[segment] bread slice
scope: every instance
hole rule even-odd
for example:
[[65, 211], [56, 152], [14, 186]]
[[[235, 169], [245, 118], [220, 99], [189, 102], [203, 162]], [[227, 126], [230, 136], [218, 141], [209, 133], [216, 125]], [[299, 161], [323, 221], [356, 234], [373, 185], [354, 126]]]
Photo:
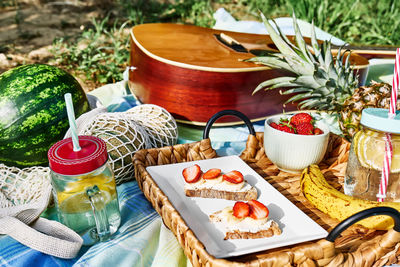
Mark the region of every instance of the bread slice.
[[213, 198], [241, 201], [248, 200], [257, 199], [258, 194], [256, 188], [252, 186], [243, 178], [243, 174], [235, 170], [223, 174], [220, 169], [214, 168], [203, 173], [198, 165], [195, 164], [184, 169], [182, 172], [183, 177], [185, 181], [184, 190], [186, 196], [190, 197]]
[[257, 190], [255, 187], [251, 187], [249, 190], [245, 191], [232, 191], [218, 190], [210, 188], [194, 189], [185, 188], [185, 195], [191, 197], [213, 198], [240, 201], [240, 200], [245, 201], [256, 199], [258, 195]]
[[231, 239], [251, 239], [266, 238], [271, 237], [275, 235], [279, 235], [281, 234], [281, 230], [276, 222], [273, 221], [270, 228], [266, 230], [262, 230], [254, 233], [250, 232], [243, 232], [236, 230], [235, 230], [231, 232], [226, 232], [226, 236], [225, 236], [224, 240]]
[[[248, 220], [245, 223], [257, 225], [258, 231], [252, 231], [243, 229], [239, 229], [239, 224], [245, 219], [239, 219], [233, 216], [231, 207], [228, 207], [223, 210], [218, 211], [214, 213], [209, 216], [211, 222], [216, 223], [225, 233], [224, 240], [231, 239], [251, 239], [266, 238], [271, 237], [275, 235], [280, 235], [282, 232], [278, 224], [274, 221], [270, 219], [266, 218], [259, 221], [255, 219], [248, 217], [244, 220]], [[237, 226], [237, 229], [234, 227]]]

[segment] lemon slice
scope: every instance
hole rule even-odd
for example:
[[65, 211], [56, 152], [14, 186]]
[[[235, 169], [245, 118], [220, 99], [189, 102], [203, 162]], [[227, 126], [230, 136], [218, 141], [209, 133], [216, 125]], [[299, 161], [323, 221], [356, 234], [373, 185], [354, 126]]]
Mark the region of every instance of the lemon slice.
[[[60, 203], [60, 209], [62, 212], [71, 213], [77, 213], [84, 212], [88, 211], [92, 209], [90, 201], [88, 197], [85, 192], [80, 192], [69, 197]], [[99, 193], [102, 195], [104, 202], [105, 206], [108, 202], [110, 202], [112, 198], [112, 194], [109, 193], [111, 192], [105, 191], [104, 190]]]
[[115, 183], [114, 179], [109, 180], [109, 181], [102, 176], [93, 176], [91, 177], [86, 177], [78, 181], [71, 182], [66, 186], [62, 192], [57, 192], [57, 200], [59, 204], [60, 208], [63, 212], [73, 213], [91, 210], [91, 205], [88, 197], [86, 194], [86, 190], [96, 185], [100, 189], [105, 205], [109, 202], [116, 196]]
[[[373, 169], [378, 171], [382, 171], [383, 164], [385, 152], [385, 142], [382, 134], [377, 132], [368, 130], [364, 130], [357, 133], [353, 139], [354, 150], [360, 163], [363, 167]], [[393, 153], [391, 167], [391, 173], [396, 173], [400, 172], [400, 137], [398, 136], [392, 135], [392, 143]]]

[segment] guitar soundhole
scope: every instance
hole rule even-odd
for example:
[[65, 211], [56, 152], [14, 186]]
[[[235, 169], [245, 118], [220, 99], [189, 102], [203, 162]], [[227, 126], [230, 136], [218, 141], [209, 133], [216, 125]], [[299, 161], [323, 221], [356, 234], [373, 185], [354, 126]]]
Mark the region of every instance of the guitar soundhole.
[[277, 51], [278, 53], [279, 51], [275, 44], [271, 43], [267, 44], [267, 46], [273, 50]]

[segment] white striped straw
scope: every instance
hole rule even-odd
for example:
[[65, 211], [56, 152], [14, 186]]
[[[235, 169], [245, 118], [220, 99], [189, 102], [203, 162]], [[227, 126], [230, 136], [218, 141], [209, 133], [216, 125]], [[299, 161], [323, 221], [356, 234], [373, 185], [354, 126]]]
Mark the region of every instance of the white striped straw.
[[70, 93], [66, 93], [64, 96], [66, 104], [67, 111], [69, 122], [70, 128], [73, 144], [73, 151], [80, 151], [81, 149], [80, 144], [79, 146], [79, 141], [77, 133], [77, 128], [75, 119], [74, 110], [73, 106], [72, 97]]

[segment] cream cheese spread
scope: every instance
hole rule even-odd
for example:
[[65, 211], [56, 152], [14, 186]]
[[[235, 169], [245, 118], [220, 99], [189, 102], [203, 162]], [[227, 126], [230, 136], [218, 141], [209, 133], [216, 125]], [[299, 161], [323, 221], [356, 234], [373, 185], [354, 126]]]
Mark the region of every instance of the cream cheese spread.
[[206, 179], [200, 178], [198, 182], [192, 183], [186, 183], [184, 187], [185, 190], [189, 189], [191, 190], [212, 189], [221, 191], [238, 192], [244, 192], [249, 190], [253, 187], [244, 180], [242, 183], [236, 184], [223, 180], [222, 175], [214, 179]]
[[233, 213], [232, 207], [227, 207], [219, 213], [213, 215], [217, 216], [219, 221], [217, 225], [226, 232], [231, 232], [237, 230], [243, 232], [248, 232], [255, 233], [260, 231], [269, 229], [273, 221], [267, 217], [260, 219], [254, 219], [250, 217], [246, 217], [240, 219], [234, 216]]

